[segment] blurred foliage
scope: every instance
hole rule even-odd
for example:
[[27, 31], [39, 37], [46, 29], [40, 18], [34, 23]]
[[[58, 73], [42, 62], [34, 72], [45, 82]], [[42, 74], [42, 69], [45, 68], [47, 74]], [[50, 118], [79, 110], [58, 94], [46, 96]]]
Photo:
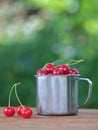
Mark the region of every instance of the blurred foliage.
[[[93, 83], [93, 91], [92, 98], [90, 102], [86, 107], [93, 108], [98, 108], [97, 97], [97, 93], [98, 89], [97, 86], [98, 82], [97, 78], [98, 70], [97, 68], [98, 64], [97, 58], [98, 59], [97, 53], [98, 51], [97, 43], [98, 41], [97, 37], [98, 33], [98, 7], [97, 9], [98, 1], [96, 0], [92, 1], [92, 0], [85, 0], [53, 0], [55, 1], [49, 0], [1, 0], [0, 3], [0, 17], [1, 15], [0, 22], [0, 71], [1, 75], [0, 76], [0, 105], [3, 106], [7, 105], [8, 99], [8, 94], [11, 86], [16, 82], [20, 82], [22, 83], [18, 90], [19, 95], [21, 99], [25, 105], [34, 106], [36, 105], [36, 80], [34, 76], [38, 68], [42, 67], [45, 63], [53, 61], [59, 59], [66, 58], [66, 60], [75, 59], [83, 59], [86, 61], [78, 65], [74, 66], [80, 71], [81, 77], [86, 77], [91, 79]], [[79, 90], [80, 99], [80, 103], [83, 103], [87, 96], [87, 83], [80, 83]], [[14, 94], [12, 100], [12, 105], [18, 105], [17, 101]]]

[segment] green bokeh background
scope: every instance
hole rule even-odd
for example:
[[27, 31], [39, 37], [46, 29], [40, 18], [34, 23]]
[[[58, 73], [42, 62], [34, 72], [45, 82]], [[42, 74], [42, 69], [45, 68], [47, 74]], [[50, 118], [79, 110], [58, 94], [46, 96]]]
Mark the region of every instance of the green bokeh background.
[[[66, 61], [73, 59], [84, 59], [84, 62], [74, 66], [80, 71], [81, 77], [85, 77], [91, 79], [93, 83], [93, 91], [91, 100], [85, 108], [98, 108], [98, 86], [97, 88], [98, 80], [98, 68], [97, 70], [98, 62], [98, 9], [97, 4], [98, 6], [98, 0], [88, 0], [71, 0], [29, 0], [0, 0], [0, 17], [1, 15], [0, 22], [0, 106], [6, 106], [8, 103], [8, 97], [9, 91], [12, 85], [17, 82], [21, 82], [21, 84], [18, 88], [18, 94], [24, 105], [35, 107], [36, 105], [36, 83], [35, 74], [38, 68], [40, 68], [45, 64], [53, 61], [59, 59], [66, 59]], [[86, 87], [87, 83], [84, 82], [79, 84], [79, 99], [80, 104], [84, 102], [87, 96], [88, 88]], [[15, 106], [19, 105], [13, 92], [12, 96], [11, 105]]]

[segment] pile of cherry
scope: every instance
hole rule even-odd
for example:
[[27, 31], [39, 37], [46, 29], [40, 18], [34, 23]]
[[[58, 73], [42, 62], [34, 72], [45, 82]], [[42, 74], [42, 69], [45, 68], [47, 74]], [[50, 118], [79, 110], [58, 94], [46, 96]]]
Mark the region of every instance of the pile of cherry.
[[49, 74], [54, 75], [70, 75], [68, 74], [72, 75], [79, 74], [79, 71], [75, 68], [70, 68], [68, 64], [62, 64], [58, 66], [54, 66], [56, 65], [52, 63], [47, 63], [44, 68], [41, 68], [37, 70], [36, 75], [51, 75]]
[[[11, 87], [9, 94], [9, 97], [8, 106], [4, 108], [4, 112], [3, 110], [5, 116], [10, 117], [12, 117], [16, 114], [24, 118], [30, 118], [31, 117], [33, 113], [33, 109], [30, 107], [29, 107], [22, 105], [22, 104], [17, 93], [17, 86], [20, 85], [20, 82], [16, 83]], [[15, 108], [12, 106], [10, 106], [10, 102], [13, 89], [15, 89], [15, 94], [18, 101], [20, 105], [21, 106], [19, 106], [16, 108]]]

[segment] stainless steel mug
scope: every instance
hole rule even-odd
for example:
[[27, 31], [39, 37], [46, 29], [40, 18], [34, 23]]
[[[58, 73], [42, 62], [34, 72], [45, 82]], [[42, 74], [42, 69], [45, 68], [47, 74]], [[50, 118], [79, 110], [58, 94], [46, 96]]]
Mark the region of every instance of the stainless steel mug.
[[[92, 90], [92, 81], [87, 78], [80, 78], [80, 76], [72, 75], [40, 75], [36, 75], [37, 91], [37, 102], [36, 106], [37, 110], [37, 114], [46, 115], [74, 115], [78, 113], [79, 108], [86, 105], [90, 99], [91, 98]], [[83, 104], [79, 106], [78, 103], [78, 81], [80, 81], [81, 80], [86, 81], [88, 82], [89, 92], [88, 90], [88, 95], [86, 100]]]

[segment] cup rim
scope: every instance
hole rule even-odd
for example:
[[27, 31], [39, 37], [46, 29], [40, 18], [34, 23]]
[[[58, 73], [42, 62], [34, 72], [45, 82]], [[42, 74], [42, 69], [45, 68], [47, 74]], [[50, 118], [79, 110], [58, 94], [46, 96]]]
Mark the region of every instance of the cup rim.
[[81, 75], [79, 74], [73, 74], [61, 75], [55, 75], [49, 74], [47, 75], [33, 75], [36, 77], [79, 77]]

